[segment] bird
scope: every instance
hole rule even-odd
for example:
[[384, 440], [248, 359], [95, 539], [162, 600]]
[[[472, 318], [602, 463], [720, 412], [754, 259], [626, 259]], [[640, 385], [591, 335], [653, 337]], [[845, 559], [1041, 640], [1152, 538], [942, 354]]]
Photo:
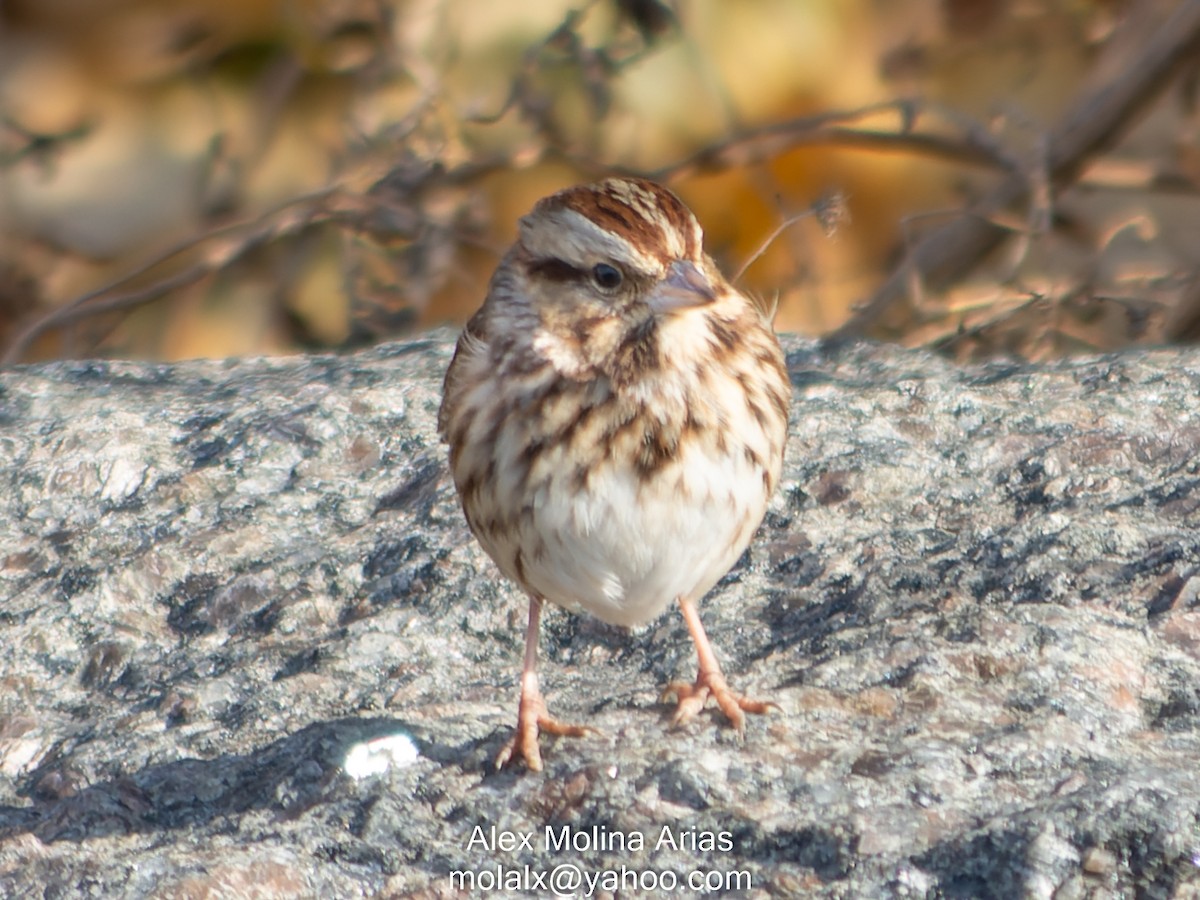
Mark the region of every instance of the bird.
[[567, 188], [542, 199], [519, 221], [518, 236], [493, 273], [484, 302], [464, 327], [445, 375], [437, 428], [448, 448], [449, 468], [469, 529], [502, 573], [522, 588], [529, 600], [516, 729], [495, 759], [497, 769], [521, 760], [531, 772], [543, 769], [539, 734], [582, 737], [595, 729], [552, 717], [538, 683], [537, 660], [540, 616], [546, 602], [623, 627], [647, 623], [676, 603], [695, 646], [698, 664], [695, 682], [670, 682], [662, 693], [677, 700], [673, 726], [690, 721], [711, 698], [740, 735], [747, 713], [764, 714], [777, 705], [743, 696], [730, 689], [700, 619], [699, 602], [741, 557], [761, 522], [780, 477], [786, 441], [791, 387], [781, 347], [765, 311], [726, 279], [704, 249], [701, 224], [678, 196], [658, 183], [635, 177], [616, 177]]

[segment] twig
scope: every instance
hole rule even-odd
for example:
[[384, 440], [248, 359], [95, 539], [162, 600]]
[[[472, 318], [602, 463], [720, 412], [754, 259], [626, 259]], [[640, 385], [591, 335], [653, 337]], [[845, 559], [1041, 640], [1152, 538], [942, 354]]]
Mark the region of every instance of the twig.
[[[691, 174], [745, 166], [765, 161], [796, 147], [808, 144], [828, 144], [894, 152], [911, 152], [959, 163], [1017, 171], [1020, 165], [983, 126], [945, 108], [921, 100], [905, 99], [874, 104], [855, 110], [826, 112], [751, 129], [703, 148], [685, 159], [650, 173], [649, 177], [668, 181]], [[849, 124], [881, 114], [894, 113], [901, 117], [900, 127], [894, 131], [854, 127]], [[960, 132], [960, 137], [914, 130], [919, 122], [933, 116], [943, 119]]]
[[79, 141], [90, 135], [93, 125], [88, 122], [82, 122], [64, 131], [57, 133], [42, 134], [33, 132], [6, 116], [0, 116], [0, 136], [6, 129], [25, 141], [20, 147], [14, 150], [0, 150], [0, 167], [7, 167], [16, 163], [28, 156], [42, 156], [49, 155], [50, 151], [70, 141]]
[[732, 280], [734, 284], [738, 283], [750, 267], [765, 253], [778, 237], [793, 225], [809, 217], [816, 217], [826, 236], [832, 235], [847, 216], [846, 199], [842, 193], [836, 191], [817, 199], [811, 206], [800, 212], [786, 218], [765, 238], [751, 255], [739, 268]]
[[809, 209], [789, 217], [782, 221], [760, 244], [756, 249], [742, 264], [731, 280], [733, 284], [737, 284], [748, 270], [767, 250], [781, 234], [793, 225], [813, 215], [813, 211]]

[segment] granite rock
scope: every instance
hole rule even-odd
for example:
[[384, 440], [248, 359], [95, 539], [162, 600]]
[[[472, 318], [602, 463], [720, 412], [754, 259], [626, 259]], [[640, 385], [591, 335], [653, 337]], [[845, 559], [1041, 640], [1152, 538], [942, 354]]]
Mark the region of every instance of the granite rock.
[[894, 347], [785, 341], [795, 393], [785, 478], [754, 544], [701, 608], [733, 686], [778, 701], [780, 713], [751, 720], [742, 743], [712, 713], [672, 731], [660, 687], [695, 672], [692, 645], [675, 612], [633, 633], [551, 609], [543, 621], [542, 683], [554, 712], [600, 730], [584, 740], [544, 740], [545, 773], [490, 770], [514, 720], [525, 605], [519, 590], [502, 580], [465, 528], [434, 430], [441, 378], [453, 344], [445, 332], [348, 356], [186, 363], [60, 362], [0, 372], [0, 895], [60, 897], [251, 897], [456, 896], [472, 886], [495, 896], [652, 895], [665, 889], [765, 897], [1197, 897], [1200, 887], [1200, 352], [1167, 349], [1038, 366], [999, 362], [971, 369]]

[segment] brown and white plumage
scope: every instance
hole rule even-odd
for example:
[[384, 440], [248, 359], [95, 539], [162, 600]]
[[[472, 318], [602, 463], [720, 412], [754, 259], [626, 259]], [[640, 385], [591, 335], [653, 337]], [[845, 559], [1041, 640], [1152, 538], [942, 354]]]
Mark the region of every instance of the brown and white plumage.
[[760, 310], [727, 283], [703, 249], [701, 226], [676, 196], [661, 186], [640, 179], [610, 179], [599, 184], [574, 187], [544, 199], [521, 221], [519, 238], [494, 275], [486, 301], [464, 330], [447, 374], [438, 427], [450, 448], [451, 469], [470, 528], [503, 572], [532, 596], [519, 733], [502, 758], [518, 754], [538, 769], [537, 729], [576, 734], [582, 729], [555, 722], [545, 711], [533, 670], [541, 599], [624, 626], [645, 623], [677, 599], [697, 643], [702, 672], [695, 689], [672, 686], [681, 699], [679, 718], [689, 718], [711, 692], [739, 728], [742, 708], [761, 712], [764, 704], [742, 702], [725, 687], [696, 614], [695, 603], [730, 569], [750, 541], [779, 477], [786, 432], [789, 385], [779, 344]]

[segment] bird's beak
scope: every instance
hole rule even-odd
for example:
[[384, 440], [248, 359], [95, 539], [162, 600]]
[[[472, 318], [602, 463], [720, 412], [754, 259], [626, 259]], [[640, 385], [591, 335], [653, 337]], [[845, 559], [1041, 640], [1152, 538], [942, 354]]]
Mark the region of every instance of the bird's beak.
[[707, 304], [716, 300], [716, 292], [710, 280], [691, 261], [677, 260], [670, 265], [666, 278], [655, 288], [649, 299], [650, 306], [657, 313], [666, 313]]

